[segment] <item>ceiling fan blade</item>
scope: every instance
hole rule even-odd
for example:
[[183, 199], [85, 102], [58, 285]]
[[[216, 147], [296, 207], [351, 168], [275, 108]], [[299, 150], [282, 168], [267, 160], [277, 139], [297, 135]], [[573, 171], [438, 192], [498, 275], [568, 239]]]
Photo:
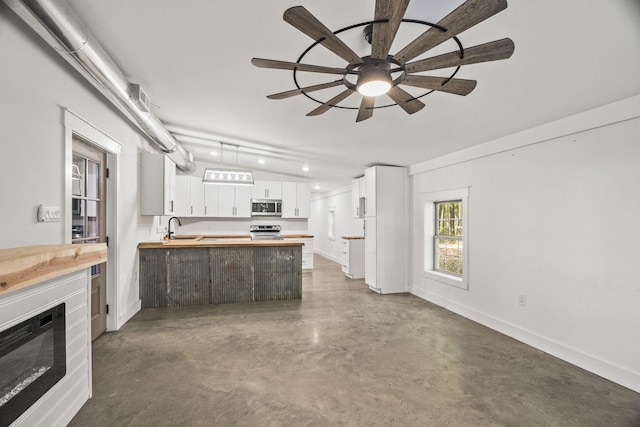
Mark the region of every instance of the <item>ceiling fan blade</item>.
[[333, 98], [323, 104], [319, 107], [305, 115], [308, 116], [315, 116], [320, 115], [324, 113], [334, 106], [338, 104], [349, 96], [356, 91], [351, 89], [347, 89]]
[[503, 39], [464, 49], [464, 58], [460, 58], [460, 52], [456, 51], [414, 62], [405, 65], [405, 69], [407, 73], [412, 73], [439, 69], [492, 61], [506, 59], [512, 56], [515, 47], [513, 41], [508, 38]]
[[409, 75], [400, 83], [407, 85], [460, 95], [466, 95], [472, 91], [476, 87], [477, 81], [473, 80], [459, 79], [451, 79], [447, 82], [448, 78], [413, 75]]
[[403, 64], [462, 32], [483, 21], [503, 10], [508, 6], [506, 0], [468, 0], [457, 8], [438, 23], [438, 25], [448, 30], [444, 32], [436, 28], [431, 28], [418, 37], [394, 56], [396, 60]]
[[415, 113], [423, 108], [426, 105], [420, 101], [416, 99], [411, 95], [402, 89], [397, 86], [393, 86], [386, 94], [399, 106], [409, 114]]
[[375, 103], [375, 97], [362, 96], [362, 99], [357, 117], [356, 122], [362, 121], [372, 117], [373, 115], [373, 111]]
[[306, 9], [302, 6], [295, 6], [286, 10], [283, 17], [284, 20], [296, 28], [316, 41], [320, 41], [322, 45], [337, 55], [344, 59], [349, 63], [354, 65], [362, 63], [362, 59], [350, 48], [330, 30]]
[[375, 20], [388, 19], [387, 23], [373, 24], [372, 51], [371, 58], [386, 60], [388, 54], [396, 34], [401, 23], [410, 0], [377, 0], [375, 7]]
[[279, 69], [290, 70], [296, 69], [300, 71], [334, 74], [346, 74], [347, 70], [344, 68], [336, 68], [290, 62], [258, 58], [253, 58], [251, 61], [254, 66], [261, 68]]
[[337, 81], [326, 83], [310, 86], [288, 91], [270, 95], [267, 96], [267, 98], [272, 99], [283, 99], [302, 94], [303, 92], [306, 93], [324, 89], [333, 87], [338, 86], [343, 84], [343, 80], [337, 80]]

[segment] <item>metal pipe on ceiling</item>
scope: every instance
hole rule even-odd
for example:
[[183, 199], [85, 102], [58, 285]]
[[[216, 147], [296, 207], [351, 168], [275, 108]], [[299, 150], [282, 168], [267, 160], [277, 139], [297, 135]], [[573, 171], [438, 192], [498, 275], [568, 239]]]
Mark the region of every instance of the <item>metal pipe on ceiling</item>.
[[178, 142], [151, 111], [144, 111], [131, 96], [130, 90], [131, 84], [65, 0], [4, 0], [6, 4], [57, 51], [134, 123], [157, 149], [168, 156], [182, 171], [189, 173], [196, 171], [193, 155]]

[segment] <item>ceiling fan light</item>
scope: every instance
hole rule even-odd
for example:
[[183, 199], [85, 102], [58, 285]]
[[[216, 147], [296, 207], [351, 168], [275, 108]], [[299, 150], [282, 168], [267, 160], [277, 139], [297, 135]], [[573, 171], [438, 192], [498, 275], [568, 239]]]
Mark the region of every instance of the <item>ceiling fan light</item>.
[[392, 81], [388, 64], [380, 63], [370, 64], [361, 67], [356, 88], [361, 95], [373, 97], [385, 94], [392, 88]]
[[374, 97], [382, 95], [387, 93], [391, 88], [391, 83], [386, 81], [380, 80], [374, 80], [362, 84], [357, 87], [359, 93], [364, 96]]

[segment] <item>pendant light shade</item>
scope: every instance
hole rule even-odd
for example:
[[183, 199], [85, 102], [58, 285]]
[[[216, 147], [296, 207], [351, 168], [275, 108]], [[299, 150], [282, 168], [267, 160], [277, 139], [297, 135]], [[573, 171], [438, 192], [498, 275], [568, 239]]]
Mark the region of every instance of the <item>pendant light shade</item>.
[[241, 185], [250, 186], [254, 185], [253, 175], [251, 170], [222, 168], [206, 168], [203, 177], [203, 183], [210, 184], [235, 185]]
[[[202, 182], [206, 184], [231, 185], [254, 186], [253, 172], [249, 169], [219, 167], [217, 168], [205, 168]], [[226, 145], [232, 145], [220, 142], [220, 157], [222, 162], [223, 146]], [[236, 157], [235, 161], [238, 166], [238, 145], [235, 146]]]

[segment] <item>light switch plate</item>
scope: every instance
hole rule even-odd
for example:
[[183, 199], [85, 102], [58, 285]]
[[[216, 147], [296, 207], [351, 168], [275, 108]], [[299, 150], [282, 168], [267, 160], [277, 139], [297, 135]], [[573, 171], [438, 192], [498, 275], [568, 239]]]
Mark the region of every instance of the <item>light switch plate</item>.
[[38, 222], [61, 222], [61, 207], [47, 207], [43, 205], [38, 205], [37, 218]]

